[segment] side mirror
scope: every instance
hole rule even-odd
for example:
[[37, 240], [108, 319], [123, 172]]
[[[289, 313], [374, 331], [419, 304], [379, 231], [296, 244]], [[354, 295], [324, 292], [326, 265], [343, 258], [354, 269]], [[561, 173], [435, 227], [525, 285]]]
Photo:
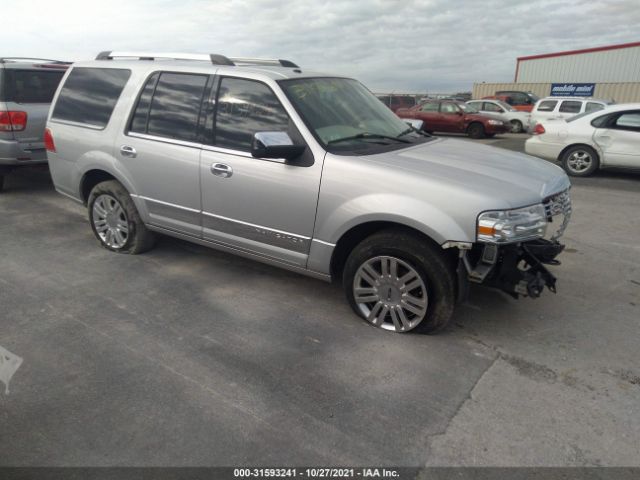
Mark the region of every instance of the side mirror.
[[251, 152], [252, 156], [258, 158], [281, 159], [291, 160], [301, 155], [307, 146], [301, 145], [295, 145], [287, 133], [282, 131], [274, 131], [272, 132], [256, 132], [253, 138]]
[[421, 130], [424, 124], [424, 120], [414, 119], [405, 119], [405, 123], [414, 128], [417, 130]]

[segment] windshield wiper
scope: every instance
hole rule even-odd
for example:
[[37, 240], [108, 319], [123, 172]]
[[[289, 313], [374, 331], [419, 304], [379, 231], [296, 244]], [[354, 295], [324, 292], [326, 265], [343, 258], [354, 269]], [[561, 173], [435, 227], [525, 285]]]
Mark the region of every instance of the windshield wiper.
[[401, 137], [410, 133], [415, 133], [419, 134], [423, 136], [431, 136], [426, 133], [411, 126], [410, 127], [399, 134], [396, 138]]
[[361, 132], [361, 133], [351, 136], [341, 138], [328, 141], [327, 144], [333, 144], [341, 142], [346, 141], [357, 139], [369, 139], [367, 138], [376, 139], [383, 139], [390, 140], [402, 143], [411, 143], [410, 141], [396, 137], [366, 132]]

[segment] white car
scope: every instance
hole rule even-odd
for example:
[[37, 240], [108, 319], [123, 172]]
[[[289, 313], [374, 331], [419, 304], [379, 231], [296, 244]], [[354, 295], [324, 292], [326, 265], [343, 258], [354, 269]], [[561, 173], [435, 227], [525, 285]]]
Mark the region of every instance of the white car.
[[609, 107], [604, 110], [577, 115], [567, 120], [555, 119], [537, 124], [533, 132], [533, 136], [526, 141], [525, 146], [526, 153], [550, 160], [559, 161], [570, 176], [588, 176], [600, 168], [615, 167], [640, 169], [640, 103], [622, 104]]
[[490, 115], [498, 118], [506, 123], [511, 124], [511, 133], [520, 133], [529, 129], [530, 121], [530, 112], [516, 110], [514, 107], [500, 100], [483, 99], [477, 100], [466, 101], [467, 104], [472, 106], [481, 113]]
[[567, 119], [579, 114], [593, 112], [602, 110], [615, 102], [599, 99], [593, 99], [589, 97], [547, 97], [537, 101], [534, 106], [530, 114], [530, 128], [532, 131], [536, 124], [551, 119]]

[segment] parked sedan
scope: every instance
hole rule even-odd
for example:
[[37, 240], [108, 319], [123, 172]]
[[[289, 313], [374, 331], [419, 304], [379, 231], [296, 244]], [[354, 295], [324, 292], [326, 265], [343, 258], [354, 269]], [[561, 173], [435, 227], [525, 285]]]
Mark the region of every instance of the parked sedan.
[[511, 133], [520, 133], [529, 129], [529, 124], [530, 114], [527, 112], [517, 110], [510, 105], [500, 100], [491, 100], [484, 99], [480, 100], [476, 100], [466, 101], [467, 105], [470, 105], [482, 113], [490, 115], [503, 121], [511, 126]]
[[556, 119], [543, 122], [536, 125], [533, 136], [525, 142], [525, 151], [529, 154], [548, 159], [560, 161], [569, 175], [576, 176], [587, 176], [593, 173], [599, 168], [616, 167], [640, 169], [640, 103], [634, 104], [622, 104], [610, 107], [600, 111], [584, 113], [566, 120]]
[[399, 109], [395, 112], [400, 118], [420, 120], [424, 123], [421, 129], [429, 133], [436, 132], [464, 133], [473, 138], [491, 137], [492, 135], [509, 132], [512, 126], [499, 119], [482, 114], [472, 106], [459, 101], [445, 100], [430, 100], [409, 109]]

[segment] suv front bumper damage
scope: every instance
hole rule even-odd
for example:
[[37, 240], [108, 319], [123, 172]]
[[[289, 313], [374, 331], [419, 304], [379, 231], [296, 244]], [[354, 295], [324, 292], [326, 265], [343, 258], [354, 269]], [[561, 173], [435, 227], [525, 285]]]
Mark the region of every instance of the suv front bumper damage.
[[473, 248], [461, 251], [460, 264], [458, 268], [459, 277], [466, 272], [466, 280], [473, 283], [479, 283], [502, 290], [517, 299], [520, 295], [535, 298], [540, 296], [545, 287], [556, 293], [556, 278], [546, 266], [561, 264], [556, 258], [563, 250], [565, 246], [557, 241], [539, 239], [526, 242], [506, 245], [484, 244], [474, 244]]

